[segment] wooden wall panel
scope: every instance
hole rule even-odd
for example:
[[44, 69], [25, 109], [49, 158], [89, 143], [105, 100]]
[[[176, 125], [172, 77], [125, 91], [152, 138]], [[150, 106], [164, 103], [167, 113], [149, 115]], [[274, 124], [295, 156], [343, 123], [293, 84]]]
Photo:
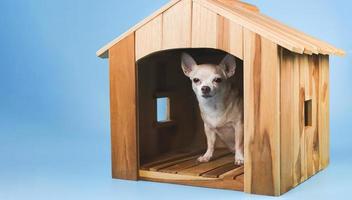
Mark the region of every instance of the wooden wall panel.
[[298, 90], [298, 82], [294, 82], [298, 79], [294, 77], [297, 76], [299, 77], [297, 73], [299, 68], [294, 63], [294, 55], [288, 51], [280, 47], [281, 54], [280, 71], [281, 72], [280, 79], [280, 112], [281, 110], [280, 121], [281, 124], [280, 129], [280, 150], [281, 148], [280, 156], [280, 160], [281, 170], [280, 174], [281, 180], [280, 182], [281, 186], [281, 192], [285, 192], [291, 189], [294, 185], [294, 173], [295, 157], [294, 146], [299, 146], [299, 141], [296, 139], [295, 141], [295, 126], [297, 125], [298, 119], [294, 118], [293, 114], [295, 111], [295, 104], [298, 100], [298, 96], [296, 97], [294, 96], [295, 92], [293, 91]]
[[318, 117], [319, 143], [320, 159], [319, 157], [320, 163], [320, 169], [326, 168], [329, 163], [329, 139], [330, 127], [329, 122], [330, 124], [329, 117], [329, 90], [329, 57], [320, 55], [319, 60], [319, 94]]
[[307, 111], [310, 116], [311, 114], [311, 120], [310, 124], [306, 126], [305, 131], [307, 154], [307, 176], [310, 177], [319, 171], [319, 158], [320, 154], [319, 149], [318, 121], [318, 105], [319, 99], [318, 101], [319, 91], [319, 58], [316, 54], [308, 57], [308, 70], [306, 78], [306, 90], [308, 91], [306, 96], [306, 100], [311, 100], [311, 109]]
[[[321, 165], [321, 161], [324, 157], [329, 155], [328, 150], [328, 132], [326, 128], [320, 128], [323, 126], [329, 126], [327, 121], [322, 124], [321, 120], [328, 115], [321, 114], [320, 110], [322, 102], [321, 96], [327, 94], [322, 94], [321, 90], [322, 86], [322, 68], [324, 70], [322, 58], [316, 55], [301, 55], [293, 53], [283, 49], [281, 56], [281, 131], [280, 139], [281, 141], [281, 193], [287, 192], [290, 189], [315, 174], [322, 169]], [[305, 101], [311, 100], [311, 107], [306, 117], [305, 114]], [[310, 113], [311, 117], [311, 123], [305, 123], [305, 119]], [[324, 72], [326, 77], [328, 73]], [[326, 109], [325, 105], [322, 110]]]
[[181, 48], [185, 48], [190, 47], [191, 43], [192, 8], [192, 0], [184, 0], [175, 5], [163, 13], [163, 38], [162, 36], [163, 49]]
[[216, 48], [217, 46], [217, 14], [211, 11], [199, 4], [193, 1], [192, 27], [192, 47], [195, 48]]
[[135, 39], [133, 33], [114, 46], [109, 50], [110, 74], [110, 92], [111, 126], [111, 137], [112, 159], [112, 174], [113, 178], [137, 180], [138, 163], [137, 142], [136, 109], [135, 64]]
[[162, 49], [162, 15], [159, 15], [136, 31], [136, 60], [137, 60], [153, 52], [158, 51]]
[[281, 179], [281, 187], [280, 192], [285, 193], [301, 182], [301, 144], [300, 140], [301, 136], [302, 110], [300, 106], [302, 102], [300, 104], [300, 76], [299, 55], [293, 53], [285, 49], [281, 48], [281, 55], [280, 70], [281, 74], [280, 79], [281, 79], [280, 86], [281, 93], [280, 94], [280, 110], [281, 114], [280, 119], [281, 126], [280, 139], [280, 145], [281, 153], [280, 151]]
[[245, 161], [244, 188], [245, 192], [270, 195], [280, 195], [280, 137], [279, 133], [280, 129], [280, 109], [279, 105], [280, 101], [280, 79], [278, 46], [266, 39], [246, 29], [244, 31], [244, 102], [246, 102], [244, 107], [245, 119], [244, 125], [245, 137], [244, 141], [245, 147]]
[[230, 53], [235, 56], [241, 59], [243, 59], [243, 30], [242, 26], [239, 25], [219, 15], [218, 16], [218, 20], [217, 22], [218, 26], [217, 30], [218, 34], [217, 42], [218, 44], [218, 48]]
[[300, 65], [299, 74], [299, 85], [300, 89], [299, 98], [299, 116], [300, 124], [299, 128], [300, 144], [300, 154], [301, 159], [300, 161], [301, 165], [300, 170], [301, 168], [301, 182], [307, 179], [307, 156], [305, 139], [306, 139], [305, 135], [304, 116], [304, 102], [306, 98], [306, 89], [305, 91], [306, 83], [306, 78], [308, 67], [308, 56], [306, 55], [300, 55], [299, 58], [299, 67]]

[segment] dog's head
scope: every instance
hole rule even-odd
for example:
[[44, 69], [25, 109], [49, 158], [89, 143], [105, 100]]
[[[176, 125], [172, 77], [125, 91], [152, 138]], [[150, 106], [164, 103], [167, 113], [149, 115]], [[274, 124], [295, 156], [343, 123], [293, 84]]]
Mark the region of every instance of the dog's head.
[[215, 96], [223, 91], [225, 87], [226, 81], [235, 74], [236, 64], [235, 57], [228, 54], [223, 59], [218, 65], [212, 64], [206, 64], [198, 65], [192, 57], [188, 53], [183, 53], [181, 57], [181, 64], [184, 74], [190, 78], [192, 82], [192, 87], [194, 91], [198, 98], [210, 98]]

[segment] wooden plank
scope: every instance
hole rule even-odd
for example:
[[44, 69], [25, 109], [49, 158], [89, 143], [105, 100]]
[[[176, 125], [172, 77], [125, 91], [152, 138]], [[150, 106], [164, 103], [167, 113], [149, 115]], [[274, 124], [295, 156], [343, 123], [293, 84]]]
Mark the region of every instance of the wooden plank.
[[168, 173], [172, 173], [176, 174], [178, 171], [192, 167], [200, 164], [196, 159], [190, 160], [188, 160], [184, 162], [178, 163], [174, 165], [164, 168], [163, 168], [158, 171]]
[[233, 162], [229, 162], [231, 163], [228, 163], [219, 167], [202, 174], [201, 176], [206, 177], [212, 178], [216, 178], [225, 173], [231, 171], [240, 167], [240, 166], [235, 165]]
[[278, 26], [282, 29], [294, 35], [310, 42], [314, 44], [318, 47], [319, 47], [322, 54], [331, 53], [329, 54], [334, 54], [342, 56], [345, 54], [342, 50], [338, 49], [327, 43], [323, 41], [317, 39], [311, 36], [307, 35], [307, 34], [292, 27], [290, 27], [265, 15], [258, 13], [260, 14], [258, 14], [260, 18], [270, 21]]
[[294, 76], [294, 54], [280, 47], [281, 54], [280, 63], [280, 113], [281, 111], [280, 119], [281, 127], [280, 134], [280, 164], [281, 168], [280, 177], [280, 190], [282, 193], [290, 190], [294, 185], [293, 177], [294, 171], [293, 172], [295, 159], [294, 158], [294, 152], [293, 152], [295, 144], [294, 135], [294, 119], [293, 115], [294, 111], [294, 103], [295, 99], [294, 94], [294, 87], [295, 83]]
[[[239, 176], [234, 180], [224, 180], [217, 178], [209, 178], [193, 176], [174, 174], [174, 178], [170, 178], [169, 174], [160, 172], [152, 172], [148, 171], [142, 172], [142, 170], [140, 170], [140, 179], [143, 180], [159, 182], [168, 183], [173, 183], [178, 184], [195, 186], [212, 188], [227, 189], [234, 190], [243, 191], [243, 179]], [[194, 179], [192, 180], [180, 180], [180, 177], [184, 177], [184, 176], [189, 177]], [[154, 173], [158, 173], [157, 175]], [[153, 175], [150, 174], [153, 173]]]
[[163, 37], [162, 35], [163, 41], [163, 46], [162, 44], [163, 49], [182, 48], [186, 48], [191, 46], [192, 12], [192, 0], [183, 0], [169, 9], [163, 13]]
[[302, 54], [304, 50], [305, 49], [303, 45], [291, 40], [290, 40], [284, 36], [275, 32], [276, 31], [272, 31], [270, 27], [267, 27], [258, 22], [254, 20], [251, 20], [236, 12], [235, 12], [230, 8], [223, 6], [219, 5], [219, 3], [215, 4], [215, 3], [209, 0], [193, 0], [194, 4], [198, 4], [208, 9], [213, 12], [223, 16], [251, 31], [259, 34], [264, 37], [285, 48], [294, 52]]
[[110, 48], [131, 34], [132, 34], [141, 27], [143, 26], [168, 9], [176, 4], [182, 0], [170, 0], [170, 2], [166, 4], [162, 7], [140, 22], [127, 31], [121, 35], [104, 46], [96, 52], [96, 55], [102, 58], [107, 58], [108, 56], [108, 52]]
[[[201, 163], [198, 162], [197, 159], [192, 159], [184, 162], [178, 163], [174, 165], [164, 168], [163, 168], [158, 171], [169, 173], [178, 173], [178, 172], [191, 167], [201, 164]], [[213, 160], [214, 160], [218, 158], [222, 157], [229, 154], [228, 150], [224, 149], [219, 149], [215, 151], [213, 156], [212, 159]]]
[[148, 169], [158, 165], [163, 164], [170, 162], [176, 161], [177, 160], [187, 158], [198, 154], [202, 151], [198, 150], [200, 151], [186, 152], [174, 152], [160, 156], [145, 164], [140, 167], [143, 169]]
[[195, 48], [216, 48], [217, 46], [217, 14], [205, 8], [198, 3], [194, 2], [193, 3], [192, 25], [192, 47]]
[[[336, 48], [331, 45], [327, 43], [314, 38], [276, 21], [264, 15], [259, 12], [254, 12], [242, 7], [237, 5], [231, 1], [227, 0], [194, 0], [203, 3], [201, 4], [217, 13], [230, 19], [259, 34], [288, 49], [297, 53], [303, 53], [303, 52], [308, 54], [317, 53], [327, 54], [328, 53], [342, 56], [346, 54], [343, 50]], [[302, 52], [295, 51], [296, 48], [302, 50], [301, 47], [304, 47]]]
[[[298, 43], [304, 45], [305, 51], [310, 54], [313, 53], [319, 54], [318, 47], [308, 41], [294, 35], [289, 32], [289, 31], [285, 30], [280, 26], [276, 23], [273, 23], [273, 20], [267, 20], [267, 19], [263, 17], [262, 18], [260, 13], [252, 12], [240, 7], [233, 6], [231, 10], [245, 17], [246, 17], [247, 20], [261, 22], [260, 24], [267, 28], [269, 30], [271, 30], [276, 33], [285, 36], [287, 39]], [[231, 6], [231, 3], [225, 2], [221, 2], [217, 0], [209, 0], [220, 6], [229, 7], [230, 4]]]
[[162, 49], [162, 15], [159, 15], [149, 22], [143, 26], [139, 28], [136, 32], [136, 61], [141, 58], [153, 52], [158, 51]]
[[281, 119], [280, 149], [281, 149], [280, 156], [281, 174], [280, 183], [281, 187], [280, 192], [285, 193], [301, 182], [301, 163], [300, 140], [300, 124], [299, 103], [300, 99], [299, 76], [299, 55], [293, 53], [285, 49], [281, 48], [281, 62], [280, 64], [281, 68], [280, 97], [281, 95], [280, 104]]
[[138, 168], [138, 164], [136, 120], [136, 103], [135, 70], [134, 47], [135, 41], [134, 34], [131, 34], [120, 42], [112, 47], [110, 51], [110, 96], [111, 118], [111, 137], [112, 159], [112, 176], [115, 178], [137, 180]]
[[[319, 57], [316, 55], [310, 56], [308, 61], [309, 65], [308, 75], [310, 84], [309, 85], [311, 104], [312, 105], [311, 110], [306, 110], [308, 116], [305, 117], [311, 117], [311, 123], [309, 128], [306, 128], [307, 134], [306, 132], [306, 136], [307, 154], [308, 154], [307, 159], [307, 176], [310, 177], [315, 174], [319, 171], [319, 159], [320, 155], [319, 148], [318, 122], [318, 106], [319, 102], [318, 98], [319, 92]], [[307, 109], [309, 108], [304, 108]]]
[[244, 166], [242, 165], [243, 166], [239, 166], [230, 171], [227, 172], [220, 175], [219, 174], [219, 178], [226, 179], [236, 179], [236, 177], [244, 173]]
[[150, 168], [151, 171], [159, 171], [159, 170], [176, 164], [181, 163], [185, 161], [193, 160], [193, 161], [197, 159], [201, 154], [197, 154], [199, 155], [192, 156], [174, 160], [172, 161], [170, 161], [156, 165]]
[[[293, 88], [293, 115], [292, 113], [293, 119], [293, 135], [292, 139], [293, 141], [292, 145], [293, 151], [293, 164], [292, 168], [293, 172], [293, 187], [299, 184], [300, 183], [301, 177], [301, 161], [300, 140], [300, 135], [301, 123], [302, 121], [300, 119], [301, 115], [300, 110], [300, 75], [299, 56], [301, 55], [294, 54], [293, 59], [293, 83], [294, 81]], [[281, 193], [285, 192], [286, 191], [282, 191]]]
[[218, 16], [218, 44], [218, 48], [223, 50], [237, 57], [238, 58], [243, 59], [243, 30], [242, 26], [239, 25], [219, 15]]
[[308, 62], [308, 56], [306, 55], [302, 55], [300, 56], [299, 57], [299, 67], [300, 65], [299, 74], [300, 74], [299, 83], [300, 90], [299, 97], [299, 111], [300, 131], [300, 146], [301, 168], [300, 166], [301, 172], [301, 178], [300, 182], [302, 182], [307, 179], [308, 175], [307, 170], [307, 155], [306, 136], [306, 132], [304, 116], [304, 105], [306, 98], [306, 92], [308, 97], [309, 96], [308, 92], [306, 88], [306, 82], [308, 74], [309, 63]]
[[330, 91], [329, 88], [329, 56], [319, 56], [319, 90], [318, 125], [319, 146], [320, 158], [320, 165], [319, 169], [323, 169], [327, 167], [329, 163], [329, 145], [330, 147], [329, 140], [330, 129], [329, 112], [329, 103], [330, 105], [329, 96]]
[[259, 12], [259, 8], [254, 5], [247, 3], [236, 0], [235, 1], [233, 0], [216, 0], [219, 2], [225, 3], [228, 7], [233, 8], [241, 8], [246, 9], [253, 12]]
[[243, 183], [244, 181], [244, 174], [242, 174], [238, 176], [235, 178], [235, 180]]
[[245, 117], [244, 126], [245, 136], [244, 140], [245, 158], [245, 179], [244, 186], [245, 192], [270, 195], [280, 195], [280, 134], [280, 109], [279, 105], [280, 95], [279, 58], [277, 45], [262, 37], [246, 29], [244, 31], [244, 102], [246, 102], [244, 109]]
[[189, 180], [187, 181], [194, 180], [215, 180], [218, 178], [209, 178], [198, 176], [186, 175], [167, 173], [157, 172], [153, 171], [143, 170], [139, 170], [139, 175], [142, 177], [146, 177], [156, 179], [174, 180]]
[[179, 171], [178, 170], [178, 174], [191, 175], [196, 176], [200, 176], [200, 175], [216, 168], [224, 165], [230, 163], [234, 164], [234, 156], [232, 155], [228, 155], [217, 159], [210, 162], [202, 163], [198, 165], [192, 167]]

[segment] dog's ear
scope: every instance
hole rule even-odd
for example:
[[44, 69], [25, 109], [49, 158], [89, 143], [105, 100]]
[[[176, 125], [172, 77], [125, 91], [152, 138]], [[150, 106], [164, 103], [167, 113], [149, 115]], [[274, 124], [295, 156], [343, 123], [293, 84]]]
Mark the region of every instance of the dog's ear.
[[227, 54], [223, 59], [219, 65], [224, 71], [227, 78], [229, 78], [235, 74], [236, 66], [236, 58], [233, 56], [229, 54]]
[[185, 75], [188, 76], [189, 76], [192, 71], [194, 66], [197, 65], [195, 61], [190, 55], [186, 53], [182, 53], [181, 58], [181, 63], [182, 69]]

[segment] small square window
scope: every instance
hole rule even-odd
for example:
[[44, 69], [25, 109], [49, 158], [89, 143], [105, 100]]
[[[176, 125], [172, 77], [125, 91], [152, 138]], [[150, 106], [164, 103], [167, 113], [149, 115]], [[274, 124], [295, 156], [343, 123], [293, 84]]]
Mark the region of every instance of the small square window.
[[156, 98], [157, 104], [157, 122], [166, 122], [170, 121], [170, 99], [167, 97]]

